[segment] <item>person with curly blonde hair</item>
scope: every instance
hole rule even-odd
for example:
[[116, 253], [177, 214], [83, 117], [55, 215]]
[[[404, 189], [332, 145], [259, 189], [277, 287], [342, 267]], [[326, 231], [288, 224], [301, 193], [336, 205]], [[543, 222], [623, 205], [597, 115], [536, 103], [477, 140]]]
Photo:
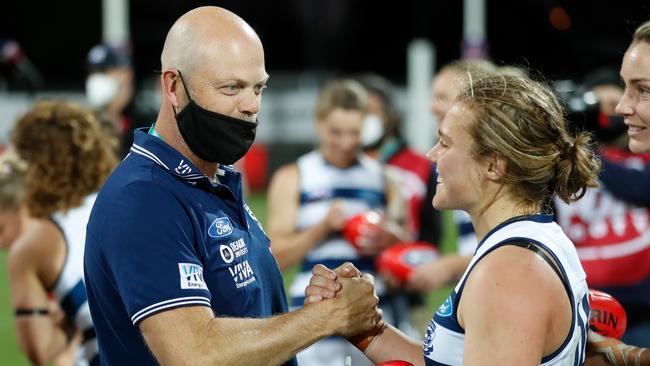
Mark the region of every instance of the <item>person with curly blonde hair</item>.
[[31, 214], [38, 217], [47, 217], [58, 211], [66, 211], [79, 206], [89, 193], [98, 191], [106, 178], [116, 164], [116, 159], [108, 143], [111, 138], [104, 134], [91, 112], [68, 103], [55, 101], [44, 101], [38, 103], [17, 122], [12, 142], [20, 156], [30, 164], [26, 176], [26, 202]]
[[61, 101], [44, 101], [38, 103], [17, 121], [11, 142], [16, 152], [25, 163], [11, 163], [8, 158], [1, 167], [11, 175], [0, 179], [0, 201], [9, 212], [20, 212], [14, 219], [13, 231], [2, 237], [2, 244], [12, 243], [8, 255], [8, 266], [12, 305], [15, 312], [15, 325], [20, 348], [34, 364], [42, 364], [52, 361], [76, 343], [80, 341], [77, 363], [95, 365], [99, 362], [96, 339], [87, 301], [83, 278], [83, 254], [86, 224], [98, 190], [117, 162], [109, 142], [92, 113], [80, 107]]

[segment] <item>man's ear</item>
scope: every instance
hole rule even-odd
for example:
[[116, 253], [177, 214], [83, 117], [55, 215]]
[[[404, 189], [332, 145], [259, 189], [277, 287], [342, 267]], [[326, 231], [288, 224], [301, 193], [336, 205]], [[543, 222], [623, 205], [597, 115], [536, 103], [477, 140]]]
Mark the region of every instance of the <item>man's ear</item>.
[[175, 72], [171, 70], [164, 70], [161, 75], [161, 85], [163, 98], [167, 100], [178, 111], [180, 105], [180, 101], [176, 92], [178, 85], [179, 76]]
[[507, 163], [505, 159], [500, 156], [496, 154], [492, 154], [486, 158], [486, 172], [485, 176], [490, 180], [496, 182], [500, 182], [503, 178], [507, 172]]

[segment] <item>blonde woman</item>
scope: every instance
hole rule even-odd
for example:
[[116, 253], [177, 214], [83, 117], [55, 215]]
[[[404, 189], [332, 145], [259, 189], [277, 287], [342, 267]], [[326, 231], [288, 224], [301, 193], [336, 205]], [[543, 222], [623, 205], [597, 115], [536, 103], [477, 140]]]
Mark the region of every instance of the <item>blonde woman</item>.
[[[83, 281], [83, 253], [86, 225], [95, 194], [116, 163], [108, 141], [101, 131], [97, 121], [89, 111], [64, 102], [47, 101], [38, 103], [17, 121], [12, 143], [16, 151], [25, 161], [23, 183], [6, 181], [3, 189], [14, 201], [13, 205], [15, 225], [13, 234], [3, 237], [3, 243], [12, 243], [8, 256], [8, 265], [12, 304], [15, 314], [15, 326], [20, 348], [34, 364], [43, 364], [51, 361], [70, 347], [75, 335], [80, 341], [76, 357], [76, 365], [98, 365], [97, 346]], [[3, 169], [21, 169], [17, 164]], [[51, 295], [58, 306], [52, 306]], [[53, 312], [58, 307], [62, 312]]]

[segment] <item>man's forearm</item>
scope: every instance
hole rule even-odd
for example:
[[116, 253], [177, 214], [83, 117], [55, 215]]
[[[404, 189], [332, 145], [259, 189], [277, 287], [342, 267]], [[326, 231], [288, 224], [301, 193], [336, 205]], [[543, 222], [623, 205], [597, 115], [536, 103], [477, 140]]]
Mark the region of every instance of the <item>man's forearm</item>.
[[326, 324], [318, 317], [314, 307], [306, 307], [293, 312], [266, 319], [250, 319], [216, 318], [211, 321], [206, 334], [207, 339], [218, 341], [219, 345], [212, 347], [212, 356], [207, 364], [244, 365], [280, 365], [288, 360], [300, 351], [317, 341], [329, 335]]
[[341, 288], [335, 298], [316, 303], [292, 312], [263, 319], [239, 318], [224, 318], [216, 317], [211, 308], [204, 306], [191, 306], [177, 308], [155, 314], [142, 320], [139, 326], [147, 344], [161, 365], [176, 365], [180, 364], [197, 365], [280, 365], [298, 352], [318, 340], [330, 335], [349, 336], [367, 331], [376, 326], [378, 317], [377, 306], [378, 302], [370, 275], [356, 278], [340, 278]]
[[264, 319], [238, 318], [215, 318], [210, 308], [204, 307], [188, 307], [160, 313], [144, 321], [139, 325], [148, 346], [161, 365], [279, 365], [291, 358], [297, 352], [318, 340], [334, 332], [336, 325], [326, 320], [335, 316], [335, 304], [328, 305], [324, 303], [306, 307], [296, 311]]

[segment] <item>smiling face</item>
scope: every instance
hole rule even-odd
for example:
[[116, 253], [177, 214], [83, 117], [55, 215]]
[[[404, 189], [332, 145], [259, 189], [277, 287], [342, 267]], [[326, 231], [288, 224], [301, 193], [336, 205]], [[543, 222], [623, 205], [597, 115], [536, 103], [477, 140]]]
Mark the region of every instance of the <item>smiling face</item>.
[[628, 127], [628, 134], [630, 138], [629, 146], [632, 151], [637, 153], [650, 152], [650, 44], [645, 42], [639, 42], [631, 45], [624, 57], [620, 72], [621, 77], [626, 85], [625, 92], [616, 108], [616, 112], [625, 117], [625, 122]]
[[478, 210], [485, 200], [484, 183], [484, 164], [474, 158], [473, 152], [474, 140], [470, 133], [470, 128], [476, 117], [474, 113], [461, 103], [456, 103], [446, 114], [439, 127], [440, 140], [427, 154], [428, 159], [436, 164], [438, 174], [436, 190], [432, 203], [436, 209], [460, 209], [470, 213]]

